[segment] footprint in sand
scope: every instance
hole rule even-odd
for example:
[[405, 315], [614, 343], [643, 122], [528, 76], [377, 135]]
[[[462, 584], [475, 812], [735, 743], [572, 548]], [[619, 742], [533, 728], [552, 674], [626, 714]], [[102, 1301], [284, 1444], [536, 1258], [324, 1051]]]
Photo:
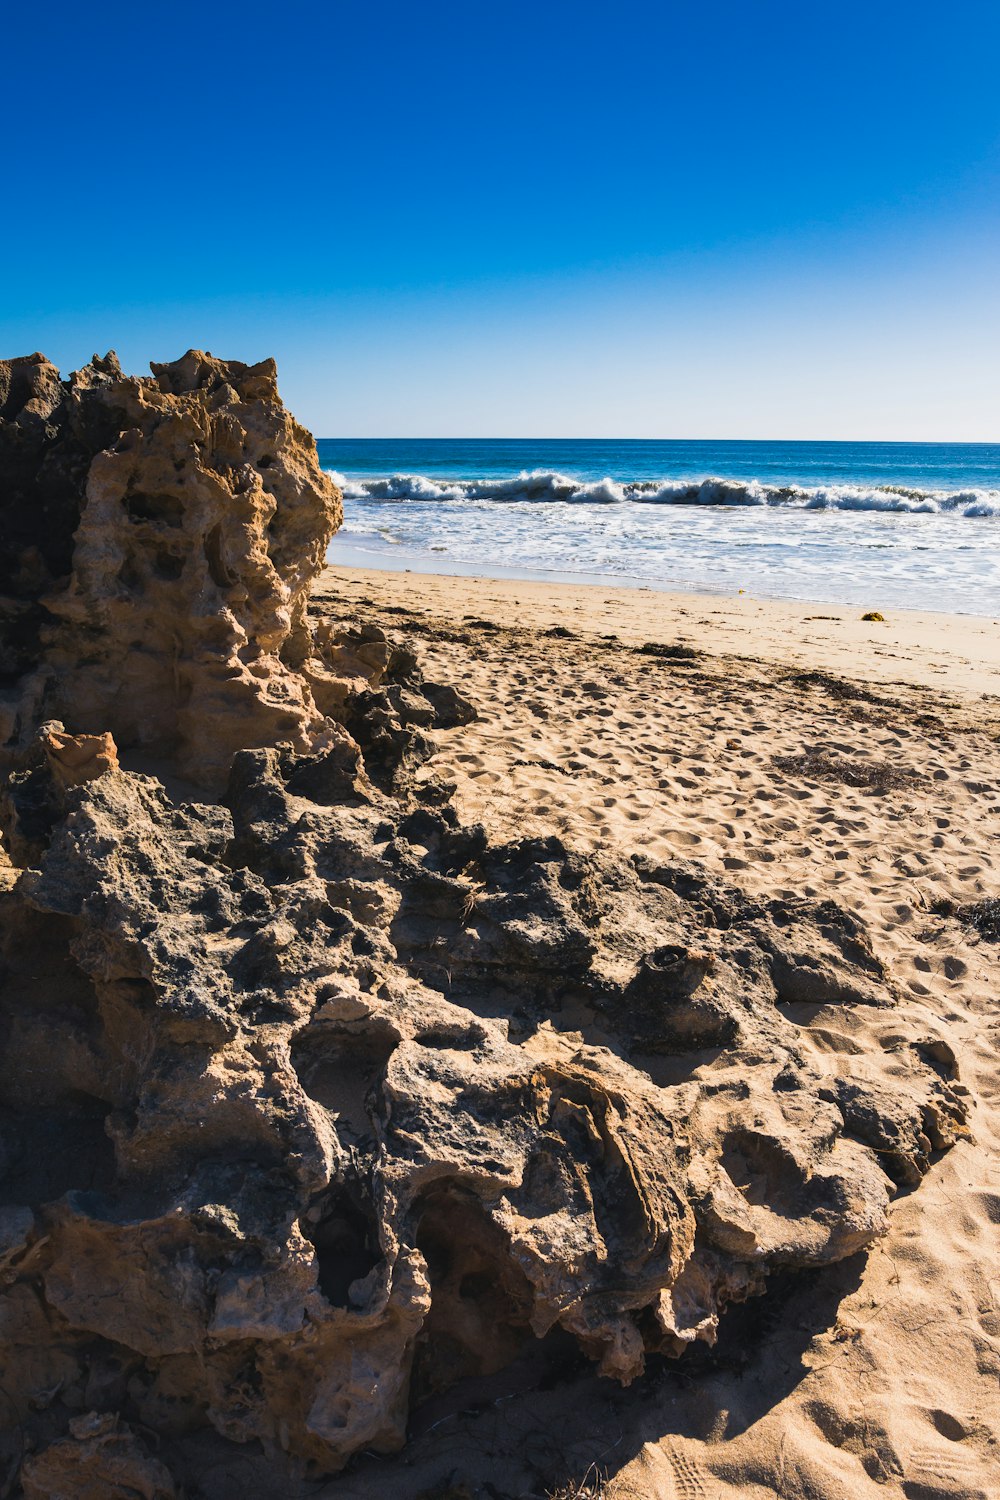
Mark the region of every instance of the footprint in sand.
[[665, 1439], [660, 1445], [672, 1472], [673, 1488], [675, 1500], [707, 1500], [708, 1493], [702, 1476], [702, 1472], [697, 1462], [682, 1451], [678, 1445]]

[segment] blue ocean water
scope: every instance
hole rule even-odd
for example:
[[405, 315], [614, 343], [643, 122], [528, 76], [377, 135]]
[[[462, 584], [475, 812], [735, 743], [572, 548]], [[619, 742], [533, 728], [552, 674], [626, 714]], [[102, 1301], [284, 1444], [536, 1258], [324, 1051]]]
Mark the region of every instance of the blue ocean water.
[[1000, 615], [1000, 444], [943, 444], [618, 440], [320, 439], [320, 461], [345, 490], [345, 525], [331, 547], [331, 559], [416, 570], [562, 578], [646, 585], [667, 589], [745, 592], [766, 597], [920, 608], [962, 613]]

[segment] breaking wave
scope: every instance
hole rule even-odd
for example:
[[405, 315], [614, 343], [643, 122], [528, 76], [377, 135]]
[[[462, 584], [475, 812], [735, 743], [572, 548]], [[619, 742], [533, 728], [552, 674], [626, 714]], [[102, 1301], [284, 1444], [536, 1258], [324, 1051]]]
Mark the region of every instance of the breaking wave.
[[969, 518], [1000, 517], [1000, 489], [976, 489], [957, 491], [911, 489], [898, 486], [827, 485], [814, 487], [768, 484], [755, 480], [743, 481], [714, 477], [619, 483], [609, 477], [587, 483], [552, 470], [537, 469], [500, 479], [434, 480], [420, 474], [399, 473], [375, 478], [351, 479], [331, 470], [331, 476], [349, 499], [394, 502], [522, 502], [603, 505], [632, 504], [749, 507], [776, 507], [809, 511], [832, 511], [959, 515]]

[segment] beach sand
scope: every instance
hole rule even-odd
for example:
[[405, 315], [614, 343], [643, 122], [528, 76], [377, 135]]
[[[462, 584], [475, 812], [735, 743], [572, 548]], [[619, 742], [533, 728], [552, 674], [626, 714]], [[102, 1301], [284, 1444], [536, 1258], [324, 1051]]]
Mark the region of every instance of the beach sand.
[[436, 752], [424, 772], [454, 783], [457, 811], [496, 837], [555, 832], [569, 845], [688, 859], [756, 894], [832, 898], [863, 916], [902, 996], [897, 1007], [799, 1007], [803, 1049], [847, 1077], [859, 1055], [920, 1037], [946, 1040], [972, 1098], [972, 1138], [941, 1156], [918, 1188], [895, 1199], [889, 1235], [869, 1252], [733, 1310], [716, 1355], [660, 1364], [627, 1392], [577, 1366], [543, 1390], [514, 1378], [443, 1400], [416, 1418], [413, 1442], [397, 1459], [364, 1459], [319, 1493], [347, 1497], [383, 1494], [458, 1500], [481, 1493], [544, 1493], [535, 1476], [563, 1472], [570, 1494], [719, 1500], [992, 1497], [1000, 1494], [1000, 964], [1000, 942], [937, 905], [969, 906], [1000, 895], [1000, 631], [995, 620], [914, 613], [864, 623], [860, 610], [632, 590], [328, 568], [313, 598], [317, 613], [367, 619], [416, 647], [427, 676], [457, 684], [480, 713], [471, 726], [435, 733]]

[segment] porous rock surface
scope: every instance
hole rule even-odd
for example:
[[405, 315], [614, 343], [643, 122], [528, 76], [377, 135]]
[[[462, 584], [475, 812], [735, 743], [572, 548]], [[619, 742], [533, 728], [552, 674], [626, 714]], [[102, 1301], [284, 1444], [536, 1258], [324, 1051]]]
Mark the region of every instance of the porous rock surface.
[[891, 1004], [891, 990], [858, 922], [832, 904], [756, 902], [706, 882], [694, 868], [575, 857], [554, 840], [492, 847], [481, 828], [460, 829], [450, 809], [403, 808], [379, 792], [346, 795], [333, 756], [258, 749], [237, 755], [226, 805], [173, 805], [155, 779], [114, 770], [52, 794], [62, 809], [36, 867], [25, 868], [0, 908], [5, 959], [3, 1123], [5, 1390], [58, 1393], [65, 1411], [112, 1410], [160, 1432], [201, 1424], [335, 1469], [360, 1448], [390, 1449], [403, 1441], [409, 1400], [508, 1363], [527, 1340], [564, 1328], [609, 1376], [633, 1380], [650, 1350], [677, 1354], [693, 1339], [712, 1339], [725, 1303], [762, 1290], [772, 1269], [819, 1266], [863, 1248], [884, 1230], [893, 1183], [914, 1183], [961, 1128], [965, 1112], [946, 1050], [901, 1044], [871, 1077], [825, 1078], [804, 1058], [785, 1003]]
[[79, 732], [112, 733], [120, 747], [136, 746], [171, 757], [185, 774], [208, 786], [222, 784], [235, 749], [284, 741], [303, 751], [336, 736], [328, 714], [343, 702], [344, 690], [307, 627], [306, 595], [342, 515], [340, 494], [318, 465], [314, 443], [279, 401], [273, 360], [248, 366], [192, 350], [173, 364], [153, 365], [151, 377], [125, 377], [112, 353], [62, 381], [42, 355], [0, 363], [0, 517], [5, 543], [0, 569], [0, 739], [24, 743], [42, 719], [63, 720]]
[[[179, 802], [153, 777], [118, 765], [113, 667], [126, 661], [115, 571], [82, 559], [97, 533], [117, 558], [122, 529], [102, 499], [121, 490], [114, 453], [91, 458], [69, 583], [39, 633], [39, 674], [66, 645], [59, 620], [86, 619], [94, 665], [76, 661], [97, 706], [91, 714], [72, 680], [39, 695], [64, 712], [13, 751], [0, 816], [11, 867], [0, 901], [0, 1046], [0, 1387], [16, 1418], [24, 1495], [172, 1495], [170, 1469], [148, 1444], [206, 1430], [322, 1473], [337, 1470], [359, 1451], [399, 1448], [414, 1404], [462, 1380], [499, 1371], [536, 1340], [570, 1337], [604, 1374], [629, 1384], [652, 1355], [678, 1356], [695, 1341], [712, 1342], [727, 1305], [764, 1291], [770, 1273], [818, 1267], [861, 1250], [881, 1234], [896, 1185], [912, 1186], [965, 1128], [965, 1098], [945, 1043], [898, 1041], [829, 1074], [801, 1045], [795, 1008], [812, 1005], [893, 1007], [894, 987], [859, 920], [832, 902], [754, 899], [689, 864], [576, 854], [554, 838], [496, 844], [482, 827], [461, 827], [444, 786], [409, 774], [431, 750], [427, 730], [461, 724], [470, 710], [449, 686], [423, 683], [413, 654], [364, 627], [307, 631], [303, 599], [318, 540], [290, 526], [307, 554], [264, 565], [265, 545], [248, 547], [285, 612], [256, 695], [238, 651], [229, 678], [193, 655], [190, 684], [210, 721], [160, 731], [180, 764], [228, 782], [215, 800]], [[218, 472], [235, 402], [253, 407], [265, 372], [220, 400], [228, 416], [216, 438], [203, 388], [190, 373], [159, 375], [154, 389], [125, 382], [134, 415], [160, 411], [126, 453], [161, 453], [160, 425], [181, 427], [175, 400], [201, 433], [185, 463], [203, 476]], [[185, 522], [174, 530], [181, 567], [155, 585], [158, 619], [191, 607], [187, 569], [202, 570], [204, 531]], [[218, 522], [223, 558], [248, 536], [243, 494], [267, 511], [258, 469]], [[326, 528], [336, 506], [324, 484], [310, 501], [292, 487], [271, 497]], [[200, 594], [230, 652], [239, 615], [216, 582]], [[329, 738], [312, 735], [319, 667], [332, 682]], [[275, 742], [261, 745], [276, 683], [291, 684]], [[220, 728], [230, 683], [233, 720], [252, 716], [251, 744]], [[300, 629], [312, 654], [286, 651]]]

